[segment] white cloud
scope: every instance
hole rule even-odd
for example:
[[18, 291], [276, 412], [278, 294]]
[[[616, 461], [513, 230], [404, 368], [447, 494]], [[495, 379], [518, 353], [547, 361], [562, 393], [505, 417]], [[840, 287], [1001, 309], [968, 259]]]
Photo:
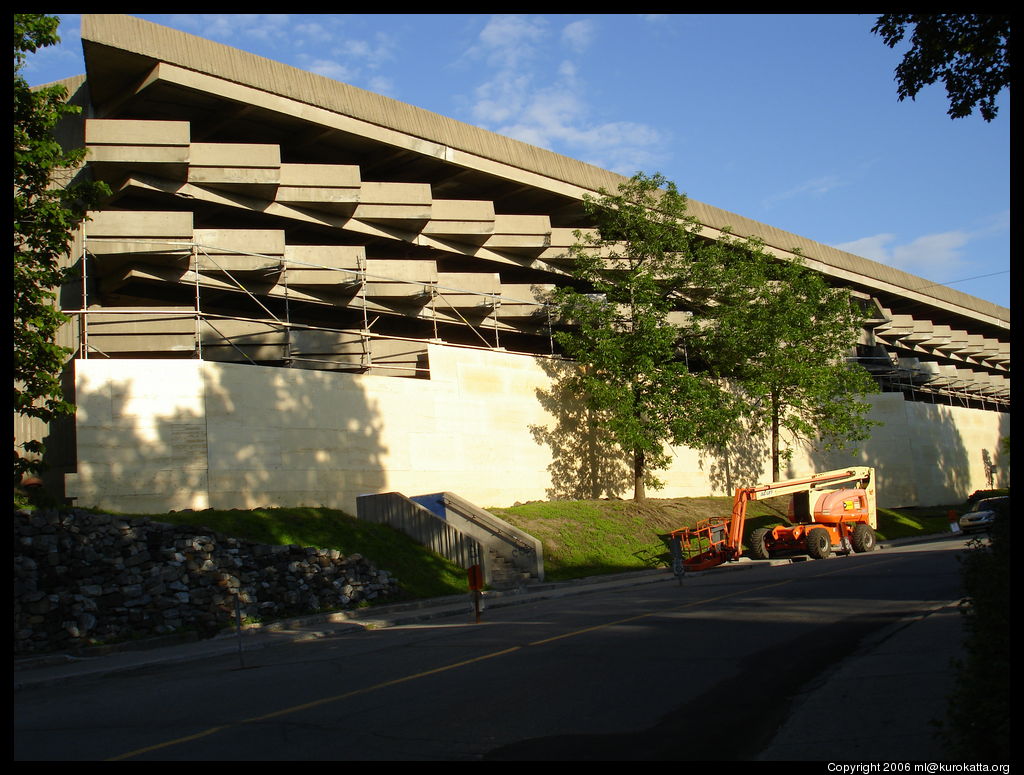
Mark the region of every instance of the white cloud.
[[472, 52], [481, 52], [492, 66], [503, 68], [513, 68], [523, 65], [525, 61], [536, 55], [536, 46], [548, 36], [547, 25], [545, 19], [511, 15], [499, 15], [491, 18], [479, 34], [479, 44], [473, 47]]
[[372, 41], [357, 39], [349, 39], [342, 42], [336, 49], [337, 53], [343, 56], [360, 62], [370, 68], [377, 68], [387, 61], [393, 59], [394, 41], [390, 36], [384, 33], [378, 33]]
[[315, 59], [307, 62], [304, 69], [317, 74], [336, 80], [348, 82], [354, 80], [354, 71], [343, 64], [334, 60], [322, 59]]
[[794, 187], [766, 198], [763, 202], [764, 208], [770, 208], [783, 201], [804, 196], [818, 197], [846, 184], [836, 175], [826, 175], [805, 181]]
[[593, 21], [589, 20], [577, 20], [566, 25], [562, 31], [562, 39], [574, 53], [581, 53], [589, 47], [595, 36], [596, 32]]
[[395, 41], [387, 33], [379, 33], [372, 39], [345, 38], [339, 33], [317, 23], [305, 25], [297, 25], [292, 29], [297, 33], [304, 33], [308, 39], [294, 38], [294, 45], [320, 54], [319, 56], [303, 51], [295, 54], [295, 59], [303, 69], [337, 80], [359, 85], [379, 93], [390, 93], [394, 87], [393, 81], [379, 72], [383, 65], [394, 58]]
[[921, 236], [906, 244], [894, 246], [892, 250], [892, 265], [919, 274], [925, 269], [929, 274], [944, 276], [950, 270], [958, 270], [963, 261], [961, 250], [968, 242], [970, 235], [960, 230]]
[[896, 234], [885, 233], [862, 238], [848, 242], [834, 245], [838, 249], [883, 263], [889, 263], [890, 255], [887, 244], [896, 239]]
[[[84, 64], [82, 60], [81, 47], [65, 42], [73, 37], [69, 35], [65, 36], [63, 26], [61, 30], [62, 40], [61, 44], [42, 48], [26, 55], [21, 73], [30, 84], [35, 85], [43, 83], [51, 74], [64, 71], [78, 71], [84, 73]], [[54, 76], [59, 79], [65, 76]]]
[[369, 78], [368, 85], [369, 90], [389, 97], [394, 91], [395, 85], [391, 78], [383, 76], [374, 76]]
[[558, 38], [562, 48], [562, 57], [545, 20], [522, 16], [495, 16], [480, 31], [477, 43], [466, 53], [471, 57], [484, 60], [491, 69], [489, 76], [475, 88], [471, 113], [473, 121], [493, 131], [629, 175], [656, 162], [666, 139], [652, 127], [632, 122], [596, 122], [586, 98], [586, 85], [580, 76], [579, 65], [572, 57], [588, 48], [596, 40], [597, 28], [592, 20], [579, 20], [565, 25]]
[[286, 14], [172, 14], [171, 25], [179, 28], [192, 30], [203, 37], [219, 40], [232, 40], [246, 37], [266, 41], [287, 36], [289, 28], [288, 23], [290, 17]]
[[315, 41], [329, 41], [333, 39], [334, 33], [326, 28], [321, 24], [317, 22], [307, 22], [296, 24], [293, 29], [299, 37], [299, 43], [305, 43], [305, 38]]
[[888, 232], [836, 245], [839, 249], [865, 257], [908, 272], [940, 279], [945, 279], [962, 270], [964, 263], [962, 252], [972, 236], [966, 231], [955, 230], [946, 232], [923, 235], [903, 244], [896, 243], [897, 235]]

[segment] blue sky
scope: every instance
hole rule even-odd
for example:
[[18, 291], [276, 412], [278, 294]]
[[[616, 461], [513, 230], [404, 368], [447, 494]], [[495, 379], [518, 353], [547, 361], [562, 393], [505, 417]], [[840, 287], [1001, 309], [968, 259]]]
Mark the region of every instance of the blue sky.
[[[638, 170], [663, 173], [692, 198], [872, 259], [1009, 307], [1009, 94], [1004, 91], [996, 120], [988, 124], [977, 115], [951, 121], [943, 86], [929, 86], [913, 101], [898, 102], [892, 74], [903, 52], [887, 48], [871, 31], [874, 15], [400, 15], [142, 14], [142, 18], [296, 66], [628, 175]], [[32, 85], [84, 73], [77, 14], [62, 15], [62, 44], [31, 56], [25, 74]]]

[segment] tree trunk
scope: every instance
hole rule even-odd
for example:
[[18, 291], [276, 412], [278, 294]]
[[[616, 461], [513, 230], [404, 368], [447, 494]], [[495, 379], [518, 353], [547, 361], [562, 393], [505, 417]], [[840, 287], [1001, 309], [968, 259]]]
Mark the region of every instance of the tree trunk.
[[780, 460], [779, 437], [779, 394], [774, 389], [771, 393], [771, 446], [772, 468], [772, 481], [780, 481]]
[[634, 450], [634, 500], [638, 501], [642, 501], [646, 499], [644, 480], [645, 466], [645, 452], [638, 448]]

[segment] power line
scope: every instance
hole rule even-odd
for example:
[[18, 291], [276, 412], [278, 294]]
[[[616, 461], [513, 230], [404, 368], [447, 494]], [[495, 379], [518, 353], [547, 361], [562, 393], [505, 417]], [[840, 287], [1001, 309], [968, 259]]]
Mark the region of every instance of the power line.
[[942, 283], [932, 283], [928, 285], [918, 287], [909, 290], [917, 291], [933, 287], [942, 286], [946, 286], [958, 283], [1009, 273], [1011, 270], [1002, 270], [1002, 271], [980, 275]]

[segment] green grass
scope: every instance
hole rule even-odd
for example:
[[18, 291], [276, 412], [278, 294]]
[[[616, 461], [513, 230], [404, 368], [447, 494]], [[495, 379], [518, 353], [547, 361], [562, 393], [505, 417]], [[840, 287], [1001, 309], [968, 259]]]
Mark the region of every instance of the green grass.
[[956, 511], [958, 515], [966, 511], [966, 505], [952, 505], [918, 508], [878, 509], [878, 521], [877, 536], [884, 541], [930, 534], [950, 532], [950, 524], [947, 513], [951, 510]]
[[663, 551], [662, 544], [640, 521], [628, 515], [621, 502], [588, 502], [559, 501], [551, 503], [531, 503], [509, 509], [490, 509], [492, 513], [526, 530], [542, 541], [544, 546], [545, 576], [547, 580], [563, 580], [598, 574], [650, 567], [650, 557]]
[[[546, 578], [558, 581], [605, 573], [623, 572], [667, 565], [667, 548], [657, 536], [682, 527], [691, 527], [701, 520], [730, 514], [732, 499], [728, 497], [650, 499], [643, 504], [619, 500], [534, 502], [507, 508], [491, 508], [491, 512], [540, 539], [544, 545]], [[881, 540], [949, 532], [948, 510], [963, 511], [967, 506], [957, 505], [926, 508], [879, 509], [877, 534]], [[773, 499], [768, 501], [753, 501], [748, 504], [746, 534], [757, 528], [787, 523], [784, 504]]]
[[[650, 499], [641, 504], [626, 500], [532, 502], [509, 508], [493, 508], [489, 511], [540, 539], [544, 548], [546, 578], [553, 581], [666, 566], [669, 552], [657, 535], [682, 527], [693, 527], [699, 520], [730, 514], [731, 497], [708, 497], [704, 498]], [[345, 554], [359, 553], [398, 577], [403, 597], [414, 599], [466, 593], [466, 572], [388, 526], [360, 521], [341, 511], [322, 507], [296, 507], [243, 510], [213, 510], [125, 516], [203, 528], [228, 535], [269, 544], [291, 544], [336, 549]], [[878, 537], [883, 540], [949, 532], [948, 510], [965, 511], [965, 505], [878, 510]], [[772, 500], [748, 503], [746, 531], [786, 523], [785, 506]]]
[[[565, 580], [600, 574], [622, 572], [665, 566], [668, 558], [668, 549], [658, 536], [678, 528], [692, 526], [700, 519], [730, 514], [732, 499], [727, 497], [680, 499], [649, 499], [642, 504], [621, 500], [532, 502], [508, 508], [490, 508], [491, 512], [540, 539], [544, 547], [545, 577], [552, 581]], [[760, 503], [751, 503], [748, 512], [756, 526], [767, 520], [782, 521], [776, 509]]]
[[[344, 555], [360, 554], [397, 577], [403, 598], [416, 599], [466, 593], [467, 588], [464, 570], [420, 545], [404, 534], [388, 526], [359, 520], [342, 511], [323, 507], [294, 507], [244, 510], [210, 510], [161, 514], [117, 514], [126, 518], [147, 518], [153, 521], [204, 528], [230, 536], [272, 545], [296, 545], [338, 550]], [[380, 602], [394, 602], [393, 598]]]

